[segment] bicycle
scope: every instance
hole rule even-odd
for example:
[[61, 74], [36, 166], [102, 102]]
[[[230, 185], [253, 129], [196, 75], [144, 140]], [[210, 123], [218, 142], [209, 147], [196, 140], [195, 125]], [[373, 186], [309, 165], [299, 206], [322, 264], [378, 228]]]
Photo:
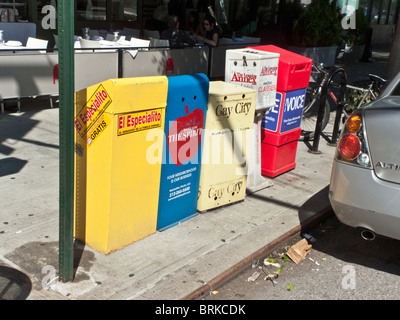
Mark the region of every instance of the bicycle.
[[349, 91], [348, 99], [347, 103], [343, 111], [343, 118], [342, 122], [344, 122], [353, 111], [370, 102], [377, 99], [380, 93], [387, 82], [387, 80], [377, 75], [369, 74], [367, 79], [354, 82], [351, 84], [346, 86]]
[[344, 104], [342, 122], [343, 124], [351, 112], [369, 102], [376, 99], [387, 81], [379, 76], [370, 73], [368, 79], [355, 82], [351, 84], [346, 84], [346, 92], [342, 92], [342, 79], [334, 78], [342, 75], [337, 72], [338, 68], [334, 67], [328, 71], [322, 64], [319, 65], [313, 62], [312, 70], [310, 78], [310, 83], [306, 93], [306, 100], [303, 112], [301, 127], [301, 134], [300, 141], [311, 140], [314, 138], [318, 112], [320, 104], [319, 102], [323, 93], [324, 84], [328, 81], [327, 88], [327, 94], [324, 106], [321, 128], [321, 132], [325, 129], [329, 121], [330, 116], [331, 106], [337, 107], [339, 100]]
[[[306, 96], [303, 111], [301, 123], [301, 132], [300, 141], [305, 140], [312, 140], [314, 137], [317, 118], [319, 107], [319, 102], [322, 94], [322, 90], [324, 85], [328, 80], [329, 72], [322, 64], [318, 64], [313, 61], [309, 85], [306, 90]], [[322, 131], [326, 127], [329, 121], [330, 113], [330, 105], [328, 99], [325, 101], [322, 122]], [[332, 100], [337, 98], [335, 96], [331, 96]]]

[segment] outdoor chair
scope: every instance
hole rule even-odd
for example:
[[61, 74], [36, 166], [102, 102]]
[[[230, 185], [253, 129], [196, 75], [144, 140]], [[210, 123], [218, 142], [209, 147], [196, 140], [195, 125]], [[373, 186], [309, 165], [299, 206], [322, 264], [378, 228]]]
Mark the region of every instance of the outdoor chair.
[[144, 29], [143, 31], [143, 35], [145, 39], [149, 39], [151, 38], [156, 39], [160, 39], [160, 32], [157, 30], [150, 30]]

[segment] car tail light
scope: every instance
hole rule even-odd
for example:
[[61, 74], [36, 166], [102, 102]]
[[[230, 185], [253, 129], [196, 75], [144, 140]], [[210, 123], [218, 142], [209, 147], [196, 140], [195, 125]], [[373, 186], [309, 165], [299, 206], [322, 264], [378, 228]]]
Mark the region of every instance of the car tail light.
[[347, 122], [347, 129], [350, 133], [354, 133], [358, 132], [361, 128], [361, 119], [359, 115], [355, 114], [355, 115], [350, 116]]
[[356, 135], [352, 134], [347, 134], [342, 137], [342, 138], [340, 142], [339, 149], [341, 156], [346, 160], [354, 160], [360, 154], [361, 148], [361, 143], [359, 139]]
[[358, 110], [349, 117], [346, 122], [339, 140], [336, 153], [336, 159], [355, 165], [368, 168], [371, 168], [371, 164], [369, 152], [367, 142], [365, 138], [365, 133], [362, 115], [362, 111]]

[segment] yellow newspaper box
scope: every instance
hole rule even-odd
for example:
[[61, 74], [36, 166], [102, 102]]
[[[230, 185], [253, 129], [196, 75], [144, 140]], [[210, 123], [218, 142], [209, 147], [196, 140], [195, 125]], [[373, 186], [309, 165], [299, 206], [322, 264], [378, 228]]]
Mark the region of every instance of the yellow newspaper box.
[[75, 237], [96, 250], [105, 254], [122, 248], [134, 242], [152, 234], [156, 231], [163, 138], [164, 123], [168, 86], [168, 80], [164, 76], [135, 78], [111, 79], [75, 93], [75, 226]]
[[246, 194], [248, 157], [251, 150], [257, 91], [251, 89], [220, 81], [212, 81], [210, 85], [205, 130], [203, 137], [203, 150], [199, 189], [198, 211], [204, 211], [228, 204], [243, 200]]

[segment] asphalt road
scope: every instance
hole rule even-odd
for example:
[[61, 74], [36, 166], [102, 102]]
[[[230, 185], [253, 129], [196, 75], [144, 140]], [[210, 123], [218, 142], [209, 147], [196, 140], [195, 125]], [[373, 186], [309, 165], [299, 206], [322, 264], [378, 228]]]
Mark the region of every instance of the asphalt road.
[[[289, 246], [298, 242], [302, 237], [291, 238], [286, 245], [275, 251], [265, 258], [274, 258], [283, 268], [274, 283], [270, 280], [264, 280], [266, 274], [274, 274], [279, 267], [264, 266], [264, 271], [257, 267], [251, 266], [239, 275], [221, 287], [198, 300], [350, 300], [354, 299], [367, 300], [400, 300], [400, 245], [399, 241], [378, 236], [374, 241], [366, 241], [361, 238], [359, 231], [341, 224], [333, 214], [326, 220], [308, 232], [315, 240], [309, 242], [312, 246], [308, 255], [297, 265], [292, 260], [284, 261], [281, 256]], [[262, 274], [254, 281], [247, 281], [257, 271]], [[263, 261], [259, 261], [259, 265], [263, 265]]]

